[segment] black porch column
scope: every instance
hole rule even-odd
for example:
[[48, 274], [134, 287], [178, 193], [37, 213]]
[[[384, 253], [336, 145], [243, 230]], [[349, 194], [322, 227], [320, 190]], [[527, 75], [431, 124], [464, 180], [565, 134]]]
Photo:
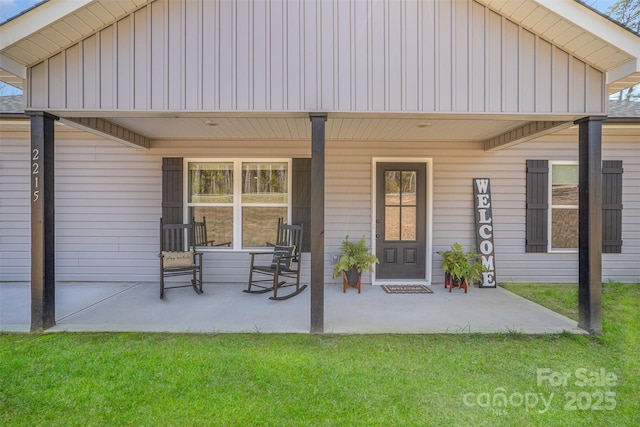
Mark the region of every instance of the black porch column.
[[602, 334], [601, 304], [602, 284], [602, 166], [602, 121], [607, 117], [587, 117], [576, 122], [579, 126], [579, 297], [579, 317], [578, 326], [592, 334]]
[[31, 124], [31, 148], [30, 152], [31, 200], [31, 332], [39, 332], [55, 325], [55, 240], [54, 151], [54, 122], [58, 118], [44, 112], [30, 112]]
[[324, 213], [325, 207], [324, 203], [325, 193], [325, 123], [327, 119], [327, 113], [310, 113], [310, 118], [312, 125], [312, 135], [311, 184], [311, 286], [310, 333], [324, 333]]

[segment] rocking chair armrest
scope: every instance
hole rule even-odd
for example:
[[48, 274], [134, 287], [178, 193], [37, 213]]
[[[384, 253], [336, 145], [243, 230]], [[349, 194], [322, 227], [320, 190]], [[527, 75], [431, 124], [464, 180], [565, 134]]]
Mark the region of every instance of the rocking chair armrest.
[[253, 252], [248, 253], [253, 256], [254, 255], [269, 255], [273, 256], [273, 251], [257, 251]]
[[254, 265], [254, 261], [256, 256], [261, 256], [266, 255], [273, 256], [273, 252], [271, 251], [255, 251], [249, 253], [250, 255], [251, 261], [251, 265], [252, 267]]
[[207, 241], [198, 243], [196, 246], [199, 247], [217, 247], [226, 246], [231, 247], [232, 242], [215, 243], [215, 240], [209, 240]]
[[[203, 254], [203, 252], [199, 252], [197, 251], [192, 253], [194, 253], [194, 255], [198, 256], [202, 256]], [[159, 258], [161, 258], [165, 256], [163, 253], [164, 252], [159, 252], [158, 255]], [[190, 251], [185, 251], [188, 252], [192, 252]]]

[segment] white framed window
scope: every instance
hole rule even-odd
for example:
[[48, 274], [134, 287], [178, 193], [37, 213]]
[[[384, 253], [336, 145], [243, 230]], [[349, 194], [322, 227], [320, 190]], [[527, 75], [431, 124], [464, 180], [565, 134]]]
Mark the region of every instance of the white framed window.
[[549, 168], [550, 177], [549, 182], [549, 192], [550, 196], [549, 205], [549, 221], [548, 232], [549, 252], [578, 252], [578, 237], [579, 227], [578, 223], [579, 211], [579, 195], [578, 188], [579, 180], [578, 163], [567, 161], [549, 161]]
[[185, 159], [185, 180], [186, 216], [201, 221], [206, 217], [207, 231], [207, 239], [214, 239], [216, 244], [229, 243], [229, 246], [212, 246], [216, 248], [240, 250], [267, 246], [267, 242], [275, 238], [278, 218], [282, 218], [288, 223], [291, 213], [291, 159]]

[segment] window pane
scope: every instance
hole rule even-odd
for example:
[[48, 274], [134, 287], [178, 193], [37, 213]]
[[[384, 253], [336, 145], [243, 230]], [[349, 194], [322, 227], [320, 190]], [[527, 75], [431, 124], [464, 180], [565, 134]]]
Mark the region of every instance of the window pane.
[[399, 171], [385, 171], [385, 205], [399, 205], [400, 201], [399, 197], [401, 185], [401, 175]]
[[278, 218], [285, 218], [285, 223], [287, 216], [287, 207], [244, 207], [242, 210], [243, 217], [242, 232], [243, 233], [242, 244], [243, 248], [252, 247], [265, 247], [267, 242], [272, 242], [276, 239]]
[[417, 172], [413, 171], [402, 171], [402, 205], [407, 205], [416, 206], [416, 186]]
[[233, 203], [233, 163], [211, 163], [189, 162], [188, 167], [189, 203]]
[[288, 203], [288, 189], [287, 170], [288, 164], [284, 162], [261, 162], [257, 163], [243, 163], [242, 168], [242, 203]]
[[402, 222], [401, 239], [404, 241], [408, 240], [415, 241], [416, 239], [416, 207], [402, 207]]
[[552, 205], [578, 205], [578, 165], [553, 165], [552, 170]]
[[385, 240], [400, 240], [400, 207], [390, 207], [386, 206], [385, 209]]
[[578, 209], [552, 209], [552, 248], [555, 249], [578, 248], [578, 213], [579, 213]]
[[233, 242], [233, 207], [193, 207], [191, 211], [192, 213], [192, 217], [197, 221], [202, 221], [203, 217], [206, 218], [207, 232], [207, 240], [215, 240], [214, 244], [219, 244], [229, 242]]

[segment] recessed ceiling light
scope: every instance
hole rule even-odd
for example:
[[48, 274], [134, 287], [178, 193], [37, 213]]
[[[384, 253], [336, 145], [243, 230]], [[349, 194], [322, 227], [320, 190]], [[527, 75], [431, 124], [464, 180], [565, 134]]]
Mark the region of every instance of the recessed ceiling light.
[[218, 126], [218, 123], [212, 120], [205, 120], [204, 123], [209, 126]]
[[421, 122], [417, 124], [417, 127], [424, 128], [431, 126], [431, 123], [425, 122]]

